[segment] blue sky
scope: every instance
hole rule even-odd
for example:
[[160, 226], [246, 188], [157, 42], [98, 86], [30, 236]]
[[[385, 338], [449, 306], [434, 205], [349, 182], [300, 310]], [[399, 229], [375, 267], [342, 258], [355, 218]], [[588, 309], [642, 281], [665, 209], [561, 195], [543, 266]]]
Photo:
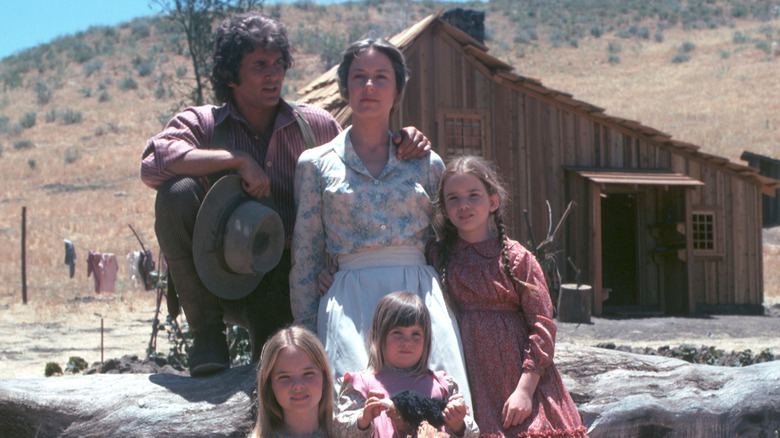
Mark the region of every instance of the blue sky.
[[[113, 26], [140, 17], [153, 15], [160, 12], [159, 5], [149, 0], [10, 0], [3, 8], [3, 12], [0, 17], [0, 59], [38, 45], [49, 42], [58, 37], [68, 35], [87, 30], [90, 26]], [[318, 3], [334, 3], [340, 0], [314, 0]], [[280, 0], [266, 0], [266, 4], [278, 3]], [[287, 2], [295, 0], [281, 0]]]

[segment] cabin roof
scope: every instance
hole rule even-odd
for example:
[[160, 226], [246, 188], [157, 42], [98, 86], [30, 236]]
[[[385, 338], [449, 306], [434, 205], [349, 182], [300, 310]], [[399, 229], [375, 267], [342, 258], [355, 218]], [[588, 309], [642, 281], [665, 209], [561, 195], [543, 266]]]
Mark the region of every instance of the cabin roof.
[[[671, 135], [644, 125], [637, 121], [613, 116], [606, 113], [604, 109], [576, 99], [570, 94], [544, 86], [540, 80], [513, 73], [514, 67], [490, 55], [486, 46], [463, 31], [441, 19], [442, 9], [439, 13], [430, 15], [388, 40], [405, 53], [426, 30], [436, 26], [460, 46], [466, 57], [481, 66], [480, 70], [487, 73], [494, 81], [506, 87], [515, 89], [572, 112], [584, 115], [631, 135], [637, 135], [658, 146], [688, 159], [702, 161], [721, 168], [727, 172], [745, 180], [749, 180], [759, 185], [763, 193], [774, 197], [776, 189], [780, 188], [780, 181], [759, 174], [758, 169], [734, 162], [724, 157], [702, 152], [700, 146], [674, 139]], [[331, 113], [340, 124], [344, 125], [351, 115], [351, 111], [347, 103], [341, 98], [336, 79], [336, 65], [302, 88], [300, 102], [316, 105]]]

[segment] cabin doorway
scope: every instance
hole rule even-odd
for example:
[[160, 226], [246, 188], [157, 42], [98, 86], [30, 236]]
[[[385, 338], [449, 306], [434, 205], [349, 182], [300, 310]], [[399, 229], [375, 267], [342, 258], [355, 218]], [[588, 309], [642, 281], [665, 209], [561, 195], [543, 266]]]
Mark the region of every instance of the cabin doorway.
[[618, 193], [616, 194], [603, 194], [601, 200], [602, 271], [602, 284], [604, 289], [609, 289], [609, 296], [603, 303], [603, 314], [616, 313], [624, 313], [630, 309], [639, 307], [638, 258], [638, 197], [636, 193]]

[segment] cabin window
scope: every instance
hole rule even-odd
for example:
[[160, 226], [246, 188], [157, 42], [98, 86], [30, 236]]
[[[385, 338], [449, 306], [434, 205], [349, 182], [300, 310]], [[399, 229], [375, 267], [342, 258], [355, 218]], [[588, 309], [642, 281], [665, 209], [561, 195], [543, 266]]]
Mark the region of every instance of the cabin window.
[[692, 229], [692, 241], [694, 253], [703, 255], [710, 254], [716, 254], [718, 249], [717, 244], [717, 231], [716, 216], [714, 211], [706, 211], [702, 210], [693, 212], [691, 221]]
[[489, 115], [487, 111], [471, 110], [442, 110], [439, 123], [440, 131], [440, 139], [442, 139], [444, 156], [449, 157], [463, 155], [475, 155], [487, 158], [487, 153], [489, 141]]

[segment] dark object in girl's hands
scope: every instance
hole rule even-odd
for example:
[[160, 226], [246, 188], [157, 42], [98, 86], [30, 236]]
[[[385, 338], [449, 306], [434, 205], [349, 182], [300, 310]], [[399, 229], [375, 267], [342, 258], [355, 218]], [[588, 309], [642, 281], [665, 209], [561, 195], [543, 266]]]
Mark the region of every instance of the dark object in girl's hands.
[[436, 428], [440, 428], [445, 424], [442, 412], [447, 405], [448, 401], [443, 399], [428, 397], [424, 396], [418, 392], [406, 390], [399, 393], [391, 397], [395, 408], [400, 415], [401, 419], [411, 426], [408, 430], [414, 431], [418, 429], [421, 423], [425, 421]]

